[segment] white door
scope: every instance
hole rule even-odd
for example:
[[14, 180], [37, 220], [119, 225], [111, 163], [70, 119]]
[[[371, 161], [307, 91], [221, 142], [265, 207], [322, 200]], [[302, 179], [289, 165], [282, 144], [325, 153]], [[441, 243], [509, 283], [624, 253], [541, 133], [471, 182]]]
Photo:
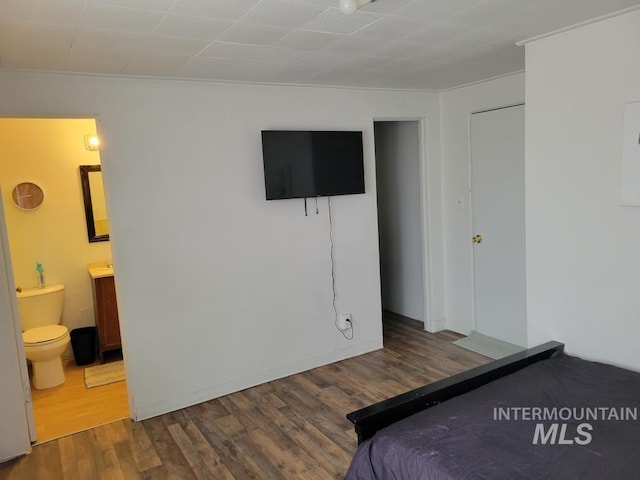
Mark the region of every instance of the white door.
[[525, 234], [524, 121], [524, 105], [471, 114], [471, 189], [473, 228], [474, 268], [475, 314], [475, 330], [479, 333], [522, 346], [526, 346]]
[[27, 453], [30, 448], [31, 440], [35, 440], [35, 430], [28, 374], [17, 310], [17, 302], [8, 244], [2, 199], [0, 191], [0, 386], [0, 455], [0, 462]]

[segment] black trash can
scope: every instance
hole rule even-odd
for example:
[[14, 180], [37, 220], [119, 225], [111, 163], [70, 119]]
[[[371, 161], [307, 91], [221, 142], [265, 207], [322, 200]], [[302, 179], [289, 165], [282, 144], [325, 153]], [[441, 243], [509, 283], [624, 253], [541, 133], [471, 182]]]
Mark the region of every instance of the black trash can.
[[74, 329], [70, 332], [71, 343], [75, 361], [77, 365], [81, 366], [93, 363], [95, 361], [96, 351], [96, 327], [93, 326]]

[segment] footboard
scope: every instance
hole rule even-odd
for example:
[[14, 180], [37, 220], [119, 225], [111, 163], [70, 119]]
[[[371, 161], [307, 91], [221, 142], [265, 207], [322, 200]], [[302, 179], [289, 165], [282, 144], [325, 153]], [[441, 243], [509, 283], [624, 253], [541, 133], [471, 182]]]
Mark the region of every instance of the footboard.
[[353, 412], [347, 414], [347, 419], [353, 423], [358, 439], [358, 444], [370, 438], [379, 430], [397, 421], [438, 404], [447, 400], [470, 391], [499, 378], [510, 374], [536, 362], [550, 358], [564, 351], [564, 344], [555, 341], [551, 341], [536, 347], [519, 352], [503, 358], [402, 394]]

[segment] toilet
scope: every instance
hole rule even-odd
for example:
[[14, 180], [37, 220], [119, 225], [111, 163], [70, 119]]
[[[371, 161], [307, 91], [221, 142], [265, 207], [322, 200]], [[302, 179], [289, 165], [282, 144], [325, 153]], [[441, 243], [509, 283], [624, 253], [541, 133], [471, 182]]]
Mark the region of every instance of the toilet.
[[44, 389], [53, 387], [64, 383], [65, 377], [62, 365], [61, 356], [70, 342], [70, 336], [67, 328], [59, 324], [61, 320], [64, 302], [64, 286], [59, 284], [38, 288], [25, 289], [17, 293], [17, 299], [26, 358], [31, 361], [33, 370], [33, 386], [37, 389]]

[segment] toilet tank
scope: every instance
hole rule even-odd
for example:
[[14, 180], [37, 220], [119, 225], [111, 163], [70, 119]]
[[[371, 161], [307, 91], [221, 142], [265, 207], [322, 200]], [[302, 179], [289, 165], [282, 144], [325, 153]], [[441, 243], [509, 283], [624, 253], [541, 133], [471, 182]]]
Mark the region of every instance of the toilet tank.
[[55, 284], [40, 288], [32, 288], [23, 290], [17, 293], [17, 301], [21, 325], [23, 331], [38, 327], [59, 324], [61, 320], [64, 302], [64, 285], [60, 284]]

